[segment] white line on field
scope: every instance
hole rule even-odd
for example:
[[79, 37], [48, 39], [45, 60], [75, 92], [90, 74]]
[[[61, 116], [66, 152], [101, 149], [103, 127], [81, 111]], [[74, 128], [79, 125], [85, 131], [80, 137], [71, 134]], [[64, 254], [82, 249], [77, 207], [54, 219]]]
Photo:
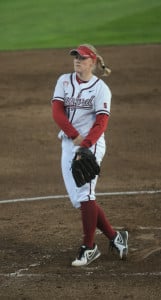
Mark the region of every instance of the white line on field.
[[[50, 274], [34, 273], [22, 273], [16, 272], [14, 273], [0, 273], [0, 277], [17, 278], [30, 278], [35, 277], [44, 278], [42, 277], [49, 278], [55, 277], [58, 275], [55, 273]], [[119, 276], [126, 277], [145, 277], [161, 277], [161, 272], [159, 271], [157, 272], [145, 272], [127, 273], [119, 273]], [[109, 273], [110, 276], [118, 276], [118, 273]], [[87, 272], [86, 275], [88, 276], [92, 274], [93, 272], [93, 271], [91, 272]], [[79, 276], [80, 278], [80, 273]]]
[[[152, 194], [156, 194], [161, 193], [161, 190], [143, 190], [141, 191], [128, 191], [116, 192], [112, 192], [96, 193], [96, 196], [118, 196], [123, 195], [121, 196], [131, 195], [135, 195]], [[19, 202], [36, 201], [41, 200], [58, 199], [64, 198], [68, 198], [68, 195], [53, 195], [49, 196], [43, 196], [28, 198], [22, 198], [12, 199], [4, 200], [0, 200], [0, 204], [10, 203]]]
[[[136, 228], [134, 229], [139, 230], [144, 230], [142, 231], [147, 230], [149, 231], [150, 230], [157, 230], [155, 231], [161, 230], [161, 227], [145, 226], [147, 227], [143, 226], [136, 226]], [[119, 226], [112, 225], [114, 229], [115, 228], [117, 230], [123, 230], [123, 227]], [[102, 231], [101, 231], [98, 229], [96, 229], [96, 235], [100, 235], [103, 234]]]

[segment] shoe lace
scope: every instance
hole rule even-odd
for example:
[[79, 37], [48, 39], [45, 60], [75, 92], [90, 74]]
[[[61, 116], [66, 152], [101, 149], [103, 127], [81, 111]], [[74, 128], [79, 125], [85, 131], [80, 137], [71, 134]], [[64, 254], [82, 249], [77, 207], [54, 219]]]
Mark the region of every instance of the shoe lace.
[[86, 249], [86, 246], [84, 245], [82, 245], [79, 250], [78, 257], [79, 261], [80, 260], [84, 253]]

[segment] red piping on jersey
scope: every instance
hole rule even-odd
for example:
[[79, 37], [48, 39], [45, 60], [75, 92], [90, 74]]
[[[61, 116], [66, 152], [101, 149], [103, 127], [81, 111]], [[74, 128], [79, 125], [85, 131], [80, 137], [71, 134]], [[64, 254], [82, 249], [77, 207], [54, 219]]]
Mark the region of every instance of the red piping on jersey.
[[74, 95], [75, 87], [74, 87], [72, 74], [71, 72], [70, 78], [72, 87], [73, 87], [72, 98]]
[[78, 77], [77, 73], [76, 75], [76, 79], [79, 84], [86, 83], [89, 81], [84, 81]]
[[[90, 200], [90, 196], [92, 187], [91, 185], [92, 185], [90, 181], [89, 185], [90, 183], [89, 188], [89, 195], [87, 196], [88, 198], [88, 200]], [[95, 144], [94, 148], [94, 152], [92, 153], [96, 154], [96, 152], [97, 144]]]
[[106, 110], [102, 110], [104, 109], [96, 111], [96, 114], [105, 114], [110, 115], [110, 112]]
[[[70, 78], [72, 87], [73, 87], [72, 98], [74, 96], [75, 88], [74, 84], [73, 83], [73, 77], [71, 72]], [[74, 116], [76, 112], [76, 106], [74, 110], [71, 118], [70, 121], [72, 123]]]
[[96, 145], [95, 143], [94, 150], [94, 154], [96, 154], [97, 143]]
[[81, 90], [80, 93], [82, 93], [82, 91], [87, 90], [93, 87], [100, 79], [98, 78], [92, 85], [88, 87]]
[[[80, 90], [79, 95], [83, 92], [81, 91], [87, 90], [93, 87], [100, 79], [98, 77], [93, 84], [92, 84], [88, 87], [84, 88]], [[70, 77], [71, 79], [71, 83], [73, 87], [73, 77], [71, 77], [74, 76], [74, 73], [70, 74], [73, 75]], [[77, 74], [76, 75], [76, 79], [78, 83], [80, 83], [80, 79], [79, 78]], [[81, 83], [83, 83], [83, 80], [82, 82], [81, 80]], [[85, 84], [86, 83], [88, 82], [84, 82]], [[72, 95], [73, 97], [73, 94]]]

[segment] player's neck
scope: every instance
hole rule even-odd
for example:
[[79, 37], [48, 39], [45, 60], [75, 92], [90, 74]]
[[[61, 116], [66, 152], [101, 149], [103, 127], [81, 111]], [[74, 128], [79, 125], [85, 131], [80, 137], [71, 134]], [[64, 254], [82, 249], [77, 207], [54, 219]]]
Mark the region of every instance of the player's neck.
[[78, 82], [80, 83], [84, 83], [87, 82], [92, 78], [93, 74], [89, 73], [91, 74], [88, 74], [76, 73], [76, 77]]

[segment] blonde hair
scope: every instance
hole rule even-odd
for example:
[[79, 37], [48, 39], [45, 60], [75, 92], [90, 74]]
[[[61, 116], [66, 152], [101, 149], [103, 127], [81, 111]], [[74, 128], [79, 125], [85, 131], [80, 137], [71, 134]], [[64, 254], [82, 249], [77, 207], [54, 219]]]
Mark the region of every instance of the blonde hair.
[[107, 66], [105, 65], [103, 57], [100, 55], [99, 54], [94, 46], [90, 44], [83, 44], [80, 46], [84, 46], [90, 49], [95, 54], [97, 58], [96, 63], [96, 69], [98, 68], [102, 70], [103, 70], [103, 72], [102, 76], [109, 76], [111, 72], [111, 69]]

